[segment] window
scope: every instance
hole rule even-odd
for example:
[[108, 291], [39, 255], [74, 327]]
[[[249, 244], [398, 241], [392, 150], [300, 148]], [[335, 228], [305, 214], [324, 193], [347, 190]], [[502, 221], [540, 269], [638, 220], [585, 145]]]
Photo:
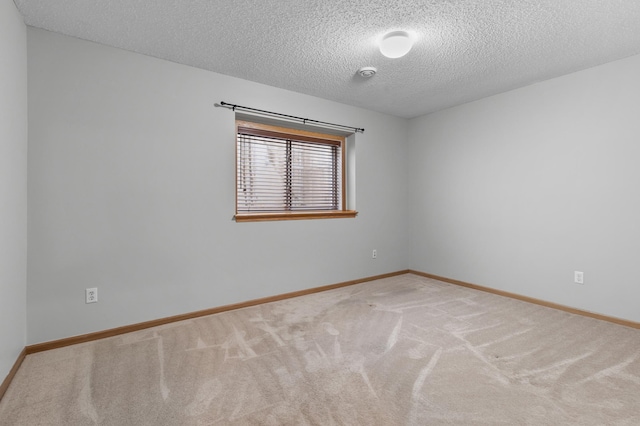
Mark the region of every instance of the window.
[[236, 222], [247, 221], [355, 217], [356, 211], [345, 210], [345, 182], [344, 163], [345, 137], [237, 120], [236, 125], [237, 129], [236, 154], [237, 160], [236, 193]]

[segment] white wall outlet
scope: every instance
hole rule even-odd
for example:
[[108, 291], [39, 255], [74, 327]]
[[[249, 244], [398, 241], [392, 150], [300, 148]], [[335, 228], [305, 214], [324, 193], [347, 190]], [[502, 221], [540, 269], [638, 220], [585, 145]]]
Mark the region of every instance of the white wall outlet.
[[96, 288], [87, 288], [85, 291], [85, 303], [89, 304], [90, 303], [96, 303], [98, 300], [98, 289]]
[[574, 271], [574, 282], [578, 284], [584, 284], [584, 273], [581, 271]]
[[376, 259], [377, 257], [377, 251], [378, 250], [374, 249], [372, 251], [372, 259]]

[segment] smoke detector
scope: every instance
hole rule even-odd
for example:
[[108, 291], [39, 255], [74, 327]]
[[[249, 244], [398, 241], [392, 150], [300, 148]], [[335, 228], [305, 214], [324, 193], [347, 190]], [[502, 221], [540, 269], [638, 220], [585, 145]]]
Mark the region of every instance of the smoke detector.
[[362, 77], [364, 78], [368, 78], [372, 77], [377, 73], [377, 69], [374, 67], [362, 67], [362, 68], [358, 70], [358, 74]]

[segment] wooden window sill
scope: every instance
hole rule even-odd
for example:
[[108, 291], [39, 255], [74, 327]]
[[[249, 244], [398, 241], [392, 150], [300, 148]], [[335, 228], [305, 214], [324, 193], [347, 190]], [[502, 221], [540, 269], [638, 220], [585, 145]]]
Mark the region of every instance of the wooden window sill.
[[352, 218], [355, 218], [358, 212], [353, 210], [339, 211], [320, 211], [298, 212], [287, 212], [265, 213], [244, 213], [235, 215], [235, 222], [241, 222], [268, 221], [295, 220], [318, 219]]

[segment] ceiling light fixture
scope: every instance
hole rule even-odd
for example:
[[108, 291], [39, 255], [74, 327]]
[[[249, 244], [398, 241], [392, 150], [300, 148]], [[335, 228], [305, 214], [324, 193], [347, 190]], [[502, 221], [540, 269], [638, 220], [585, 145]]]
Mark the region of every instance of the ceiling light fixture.
[[404, 31], [394, 31], [384, 35], [379, 44], [380, 52], [385, 56], [389, 58], [398, 58], [404, 56], [412, 49], [413, 41], [408, 33]]

